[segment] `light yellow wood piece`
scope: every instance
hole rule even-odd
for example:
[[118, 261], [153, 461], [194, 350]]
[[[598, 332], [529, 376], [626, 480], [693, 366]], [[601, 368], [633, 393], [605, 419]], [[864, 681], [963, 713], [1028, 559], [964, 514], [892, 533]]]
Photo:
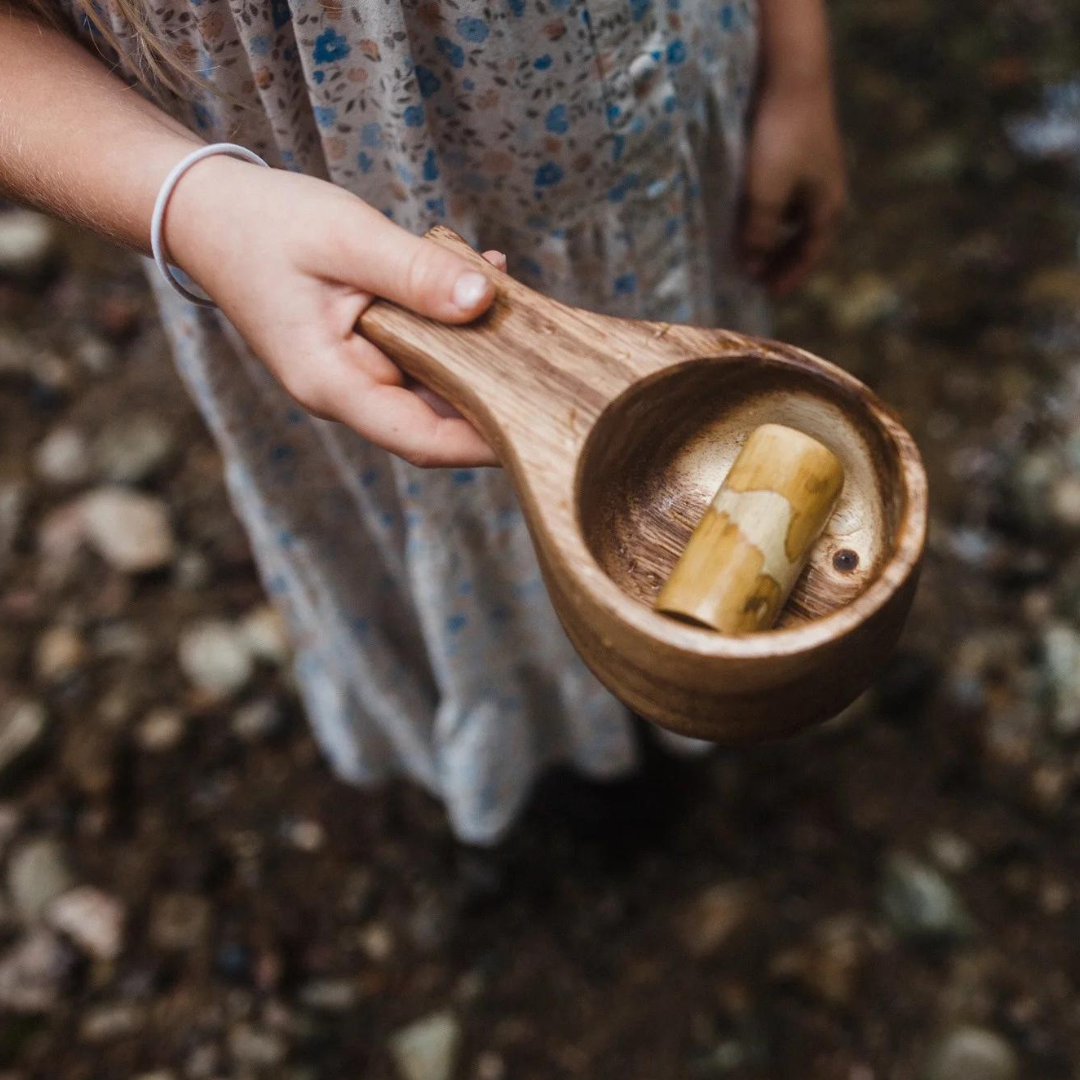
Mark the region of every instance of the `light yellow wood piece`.
[[774, 625], [782, 607], [805, 566], [812, 545], [821, 534], [840, 496], [845, 474], [838, 457], [816, 439], [785, 425], [765, 424], [752, 432], [657, 598], [655, 607], [660, 611], [731, 635], [768, 629]]

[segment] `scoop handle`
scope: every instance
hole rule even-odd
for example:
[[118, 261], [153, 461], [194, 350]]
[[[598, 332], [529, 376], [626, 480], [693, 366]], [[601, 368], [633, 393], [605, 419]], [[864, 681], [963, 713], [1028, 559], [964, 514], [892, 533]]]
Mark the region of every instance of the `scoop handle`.
[[443, 397], [476, 425], [500, 453], [505, 440], [538, 437], [565, 448], [584, 432], [607, 405], [641, 375], [646, 353], [658, 367], [676, 355], [651, 324], [609, 318], [566, 305], [547, 297], [496, 269], [452, 230], [438, 226], [426, 238], [452, 250], [493, 281], [497, 296], [486, 314], [465, 326], [439, 323], [384, 300], [375, 301], [360, 318], [357, 330], [377, 345], [408, 374]]

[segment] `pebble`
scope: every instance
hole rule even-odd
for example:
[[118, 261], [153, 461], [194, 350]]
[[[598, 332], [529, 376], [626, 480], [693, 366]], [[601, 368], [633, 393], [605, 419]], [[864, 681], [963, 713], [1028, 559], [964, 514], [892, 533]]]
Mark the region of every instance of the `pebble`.
[[246, 635], [234, 626], [219, 620], [203, 620], [185, 628], [181, 635], [179, 646], [179, 661], [183, 672], [196, 687], [215, 698], [228, 698], [243, 688], [254, 674], [255, 664]]
[[301, 818], [285, 822], [284, 833], [287, 840], [295, 849], [308, 853], [318, 852], [325, 844], [326, 838], [325, 830], [319, 822], [309, 818]]
[[348, 1012], [354, 1007], [358, 999], [357, 987], [353, 981], [346, 979], [325, 979], [311, 981], [300, 988], [299, 997], [302, 1004], [308, 1008], [319, 1012], [334, 1013]]
[[927, 849], [938, 866], [950, 873], [963, 873], [971, 869], [977, 861], [977, 853], [973, 845], [960, 835], [946, 830], [939, 830], [930, 834], [927, 840]]
[[942, 874], [930, 865], [902, 852], [894, 852], [887, 858], [882, 879], [880, 902], [883, 913], [890, 926], [900, 937], [909, 939], [951, 941], [969, 936], [974, 929], [972, 920], [962, 900]]
[[1072, 626], [1061, 622], [1052, 624], [1045, 629], [1042, 638], [1043, 653], [1042, 669], [1052, 702], [1051, 723], [1055, 732], [1062, 737], [1070, 737], [1080, 734], [1080, 633]]
[[75, 958], [70, 949], [51, 931], [41, 928], [32, 931], [20, 939], [7, 951], [0, 955], [0, 1008], [21, 1012], [38, 1013], [47, 1012], [59, 1004], [65, 983], [72, 969]]
[[240, 629], [246, 638], [250, 651], [255, 658], [277, 666], [282, 665], [289, 657], [289, 641], [285, 624], [283, 619], [276, 609], [269, 605], [260, 605], [245, 616], [240, 625]]
[[175, 749], [183, 740], [185, 733], [185, 719], [179, 711], [168, 708], [157, 708], [148, 713], [138, 725], [135, 735], [136, 741], [140, 748], [149, 753], [164, 753]]
[[497, 1053], [490, 1051], [485, 1051], [477, 1056], [473, 1072], [474, 1080], [504, 1080], [506, 1073], [506, 1067], [503, 1058]]
[[39, 281], [49, 273], [56, 263], [60, 250], [60, 238], [58, 226], [51, 218], [32, 210], [18, 209], [0, 213], [0, 275], [28, 283]]
[[392, 932], [387, 924], [380, 922], [374, 922], [362, 928], [358, 936], [360, 947], [369, 958], [376, 963], [382, 963], [389, 959], [393, 952], [395, 943]]
[[287, 1055], [288, 1048], [281, 1036], [268, 1030], [247, 1024], [238, 1024], [231, 1028], [228, 1035], [229, 1050], [236, 1064], [256, 1069], [272, 1068], [280, 1064]]
[[86, 537], [92, 546], [113, 569], [126, 573], [141, 573], [162, 568], [172, 560], [176, 548], [164, 503], [160, 499], [119, 487], [102, 487], [84, 497], [81, 507]]
[[0, 713], [0, 790], [6, 790], [22, 775], [26, 767], [36, 760], [45, 748], [48, 731], [48, 716], [42, 703], [18, 698]]
[[88, 462], [88, 449], [82, 433], [71, 427], [62, 427], [54, 430], [37, 447], [34, 454], [34, 469], [38, 477], [52, 484], [61, 485], [76, 485], [85, 481], [89, 475]]
[[894, 317], [900, 311], [901, 303], [899, 294], [884, 278], [869, 272], [857, 274], [849, 283], [839, 289], [831, 304], [831, 318], [837, 329], [846, 335], [864, 330]]
[[22, 525], [26, 504], [27, 489], [25, 484], [17, 481], [0, 481], [0, 567], [13, 549]]
[[72, 628], [61, 624], [48, 629], [40, 636], [35, 644], [33, 663], [36, 678], [46, 684], [61, 682], [73, 675], [87, 660], [87, 648], [83, 638]]
[[48, 913], [48, 923], [56, 930], [66, 935], [85, 953], [97, 960], [112, 961], [119, 956], [123, 945], [124, 909], [115, 898], [92, 886], [80, 886], [65, 893], [52, 904]]
[[680, 940], [691, 955], [700, 958], [711, 955], [732, 938], [748, 919], [754, 906], [755, 891], [750, 883], [741, 881], [722, 883], [708, 887], [693, 900], [680, 917], [677, 929]]
[[449, 1080], [454, 1071], [460, 1037], [460, 1029], [456, 1019], [450, 1012], [439, 1012], [417, 1021], [395, 1032], [390, 1038], [389, 1047], [391, 1055], [403, 1080]]
[[152, 902], [149, 925], [149, 940], [154, 947], [166, 951], [186, 951], [197, 947], [205, 941], [210, 926], [211, 910], [209, 902], [201, 896], [193, 893], [174, 892], [157, 895]]
[[13, 852], [7, 870], [7, 884], [8, 892], [20, 917], [27, 923], [33, 923], [43, 918], [52, 903], [75, 885], [63, 848], [54, 839], [38, 838], [26, 842]]
[[1074, 534], [1080, 532], [1080, 477], [1073, 475], [1066, 475], [1054, 483], [1049, 492], [1049, 511], [1054, 522], [1063, 533]]
[[243, 742], [253, 743], [273, 738], [284, 731], [286, 724], [286, 717], [282, 702], [276, 698], [268, 697], [257, 699], [238, 708], [232, 717], [230, 727], [233, 734]]
[[110, 1003], [90, 1009], [85, 1015], [80, 1026], [80, 1037], [83, 1041], [96, 1044], [112, 1041], [134, 1033], [142, 1026], [145, 1016], [143, 1010], [134, 1005], [126, 1003]]
[[831, 1005], [840, 1006], [850, 1003], [855, 994], [865, 955], [865, 935], [858, 921], [852, 917], [840, 916], [825, 921], [815, 928], [809, 942], [779, 954], [770, 962], [769, 973], [775, 979], [797, 983], [812, 995]]
[[157, 416], [150, 413], [138, 413], [108, 423], [95, 441], [93, 449], [95, 472], [104, 479], [118, 483], [139, 484], [155, 475], [169, 462], [175, 451], [175, 440], [172, 430]]
[[1019, 1064], [1016, 1053], [1005, 1039], [995, 1032], [980, 1027], [966, 1026], [947, 1033], [932, 1049], [922, 1080], [1016, 1080], [1019, 1074]]

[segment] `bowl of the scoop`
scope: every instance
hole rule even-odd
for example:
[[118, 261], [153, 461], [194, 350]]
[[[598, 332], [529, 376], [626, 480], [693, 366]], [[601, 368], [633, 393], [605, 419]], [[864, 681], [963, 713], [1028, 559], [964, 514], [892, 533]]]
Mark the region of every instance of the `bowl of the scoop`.
[[[578, 463], [574, 496], [579, 530], [595, 572], [579, 575], [578, 589], [555, 582], [551, 593], [572, 641], [601, 680], [636, 711], [675, 731], [728, 743], [789, 732], [836, 714], [865, 688], [888, 656], [910, 606], [925, 541], [926, 480], [914, 442], [892, 414], [856, 379], [797, 350], [768, 344], [761, 353], [688, 360], [638, 382], [610, 404], [592, 428]], [[734, 637], [680, 623], [653, 610], [653, 601], [750, 432], [767, 422], [802, 430], [830, 448], [844, 464], [845, 488], [774, 630]]]

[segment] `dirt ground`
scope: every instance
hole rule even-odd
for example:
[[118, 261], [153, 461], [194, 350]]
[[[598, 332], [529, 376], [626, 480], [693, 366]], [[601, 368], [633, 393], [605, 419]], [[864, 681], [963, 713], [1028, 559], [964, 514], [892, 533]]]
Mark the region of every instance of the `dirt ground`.
[[[33, 746], [9, 765], [0, 725], [0, 1072], [5, 1080], [310, 1080], [404, 1076], [407, 1080], [722, 1079], [729, 1080], [1062, 1080], [1080, 1076], [1080, 277], [1080, 6], [1065, 0], [892, 0], [887, 5], [834, 0], [839, 76], [853, 164], [854, 209], [831, 263], [778, 314], [778, 335], [842, 363], [892, 403], [918, 439], [932, 480], [932, 543], [904, 644], [877, 686], [841, 719], [792, 741], [715, 755], [700, 765], [657, 763], [644, 783], [604, 801], [553, 783], [499, 851], [481, 856], [456, 847], [437, 803], [406, 783], [360, 792], [332, 779], [301, 717], [240, 529], [228, 511], [217, 455], [169, 365], [139, 269], [127, 256], [65, 233], [55, 272], [0, 283], [0, 716], [34, 729]], [[158, 571], [127, 574], [71, 541], [70, 507], [110, 477], [143, 492], [168, 521], [176, 548]], [[260, 639], [255, 673], [216, 697], [194, 686], [177, 659], [182, 633], [207, 618]]]

